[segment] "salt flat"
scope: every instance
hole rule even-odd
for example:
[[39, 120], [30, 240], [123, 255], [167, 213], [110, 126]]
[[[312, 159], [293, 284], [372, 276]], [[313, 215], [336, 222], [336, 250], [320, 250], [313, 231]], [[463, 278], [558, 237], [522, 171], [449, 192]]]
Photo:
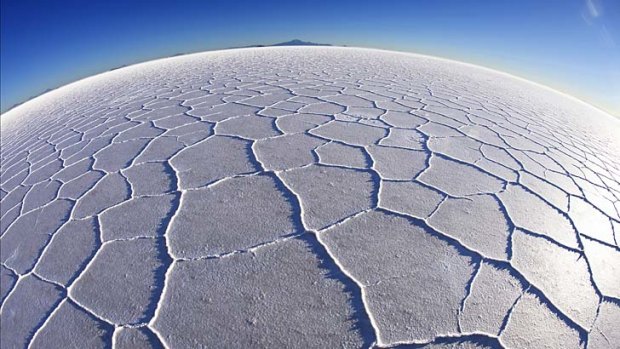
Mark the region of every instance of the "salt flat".
[[103, 347], [126, 348], [271, 347], [328, 348], [385, 347], [546, 348], [611, 348], [620, 344], [620, 120], [568, 96], [500, 72], [432, 57], [365, 49], [324, 47], [245, 48], [203, 53], [148, 62], [84, 79], [33, 100], [1, 116], [0, 345], [4, 348]]

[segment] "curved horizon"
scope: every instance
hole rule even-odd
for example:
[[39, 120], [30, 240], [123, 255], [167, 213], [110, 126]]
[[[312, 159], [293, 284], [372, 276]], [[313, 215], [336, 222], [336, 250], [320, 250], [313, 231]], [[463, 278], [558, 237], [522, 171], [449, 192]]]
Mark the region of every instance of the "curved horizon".
[[294, 47], [313, 48], [317, 47], [328, 48], [355, 49], [371, 50], [423, 57], [451, 62], [489, 71], [523, 81], [575, 100], [602, 113], [609, 115], [614, 119], [620, 121], [620, 115], [616, 114], [576, 96], [552, 86], [517, 75], [510, 72], [499, 70], [492, 67], [464, 61], [447, 57], [437, 56], [422, 53], [406, 51], [392, 50], [370, 47], [344, 46], [335, 45], [323, 46], [302, 45], [298, 46], [291, 46], [257, 45], [246, 47], [234, 47], [177, 54], [169, 56], [165, 56], [124, 65], [116, 68], [112, 68], [98, 72], [92, 75], [82, 77], [62, 85], [49, 89], [38, 95], [10, 107], [1, 113], [0, 116], [4, 117], [11, 112], [16, 110], [41, 98], [77, 83], [104, 75], [110, 73], [147, 64], [169, 59], [183, 58], [188, 56], [222, 52], [227, 51], [261, 49], [276, 49], [284, 47]]
[[145, 2], [122, 2], [94, 0], [85, 5], [77, 0], [64, 0], [41, 3], [2, 1], [0, 53], [0, 114], [47, 91], [111, 69], [179, 54], [272, 43], [296, 38], [340, 46], [364, 47], [422, 54], [465, 62], [508, 73], [561, 91], [616, 116], [620, 116], [620, 28], [620, 3], [612, 0], [524, 1], [515, 2], [486, 0], [469, 3], [451, 0], [421, 4], [400, 0], [361, 3], [351, 0], [335, 2], [302, 0], [294, 2], [281, 0], [259, 3], [247, 0], [231, 2], [218, 0], [207, 2], [184, 0], [177, 10], [168, 8], [163, 0]]

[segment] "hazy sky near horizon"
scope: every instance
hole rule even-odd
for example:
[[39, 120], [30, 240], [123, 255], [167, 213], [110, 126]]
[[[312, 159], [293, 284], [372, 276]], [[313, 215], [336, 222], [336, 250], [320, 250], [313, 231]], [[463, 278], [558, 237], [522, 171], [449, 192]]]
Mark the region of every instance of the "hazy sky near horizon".
[[620, 0], [533, 0], [361, 1], [245, 1], [163, 1], [159, 0], [125, 1], [105, 1], [1, 0], [0, 82], [1, 83], [1, 112], [46, 90], [116, 67], [171, 55], [238, 46], [276, 43], [296, 38], [308, 41], [414, 52], [450, 58], [505, 71], [561, 90], [620, 116]]

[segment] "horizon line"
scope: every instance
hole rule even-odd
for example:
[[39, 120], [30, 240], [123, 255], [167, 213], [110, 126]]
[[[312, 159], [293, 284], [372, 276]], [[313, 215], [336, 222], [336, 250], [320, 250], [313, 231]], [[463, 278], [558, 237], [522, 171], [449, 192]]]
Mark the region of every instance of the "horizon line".
[[[612, 111], [604, 107], [585, 100], [572, 94], [559, 89], [510, 72], [500, 70], [487, 66], [468, 62], [444, 56], [439, 56], [411, 51], [406, 51], [371, 47], [342, 45], [334, 44], [274, 46], [281, 43], [273, 44], [257, 44], [239, 47], [230, 47], [210, 49], [173, 54], [110, 68], [96, 73], [92, 75], [81, 77], [62, 85], [47, 89], [39, 94], [31, 97], [19, 103], [14, 104], [6, 110], [0, 112], [0, 118], [4, 117], [6, 114], [49, 94], [69, 86], [91, 78], [97, 77], [104, 74], [140, 65], [158, 61], [186, 56], [223, 51], [261, 49], [274, 49], [286, 47], [291, 48], [299, 47], [324, 48], [362, 49], [421, 56], [470, 66], [490, 71], [511, 77], [551, 91], [570, 98], [605, 114], [612, 116], [616, 120], [620, 121], [620, 111]], [[283, 43], [294, 41], [295, 39], [282, 42]]]

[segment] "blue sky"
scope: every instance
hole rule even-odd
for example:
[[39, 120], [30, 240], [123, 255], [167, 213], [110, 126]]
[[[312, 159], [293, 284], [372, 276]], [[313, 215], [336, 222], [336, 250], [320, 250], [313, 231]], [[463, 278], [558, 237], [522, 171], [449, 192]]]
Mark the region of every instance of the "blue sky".
[[620, 0], [501, 0], [477, 1], [458, 0], [438, 1], [319, 1], [244, 1], [145, 1], [103, 1], [1, 0], [0, 82], [2, 111], [48, 89], [119, 66], [171, 55], [236, 46], [282, 42], [295, 38], [317, 42], [415, 52], [445, 57], [498, 69], [559, 89], [620, 116]]

